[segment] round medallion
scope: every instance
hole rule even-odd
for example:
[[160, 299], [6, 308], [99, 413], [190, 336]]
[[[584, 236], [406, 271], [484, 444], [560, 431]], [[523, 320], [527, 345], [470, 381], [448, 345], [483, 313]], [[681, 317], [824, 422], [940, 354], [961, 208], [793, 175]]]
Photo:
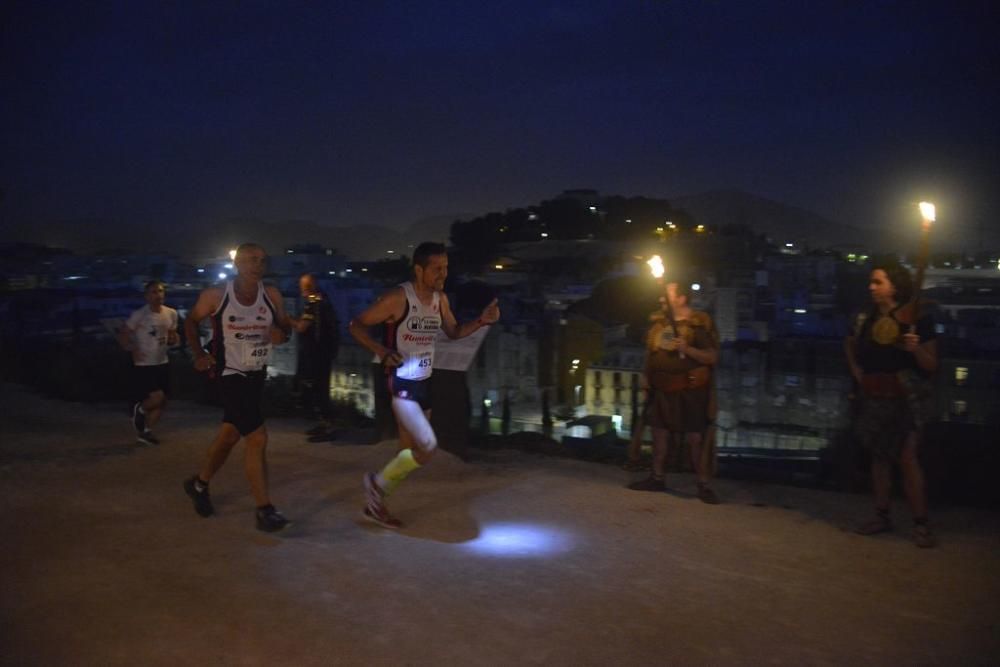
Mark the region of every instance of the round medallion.
[[900, 329], [896, 319], [886, 316], [878, 319], [872, 327], [871, 334], [874, 341], [883, 345], [887, 345], [895, 343], [898, 339], [900, 335]]

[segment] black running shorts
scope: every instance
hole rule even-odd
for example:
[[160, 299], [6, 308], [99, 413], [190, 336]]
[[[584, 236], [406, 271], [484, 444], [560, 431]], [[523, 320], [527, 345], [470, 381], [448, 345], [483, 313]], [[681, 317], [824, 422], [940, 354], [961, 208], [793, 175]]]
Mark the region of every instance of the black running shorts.
[[169, 363], [149, 366], [134, 366], [132, 376], [132, 388], [134, 401], [143, 401], [154, 392], [162, 391], [169, 396], [170, 390], [169, 384], [170, 378]]
[[430, 410], [432, 406], [431, 400], [430, 383], [430, 378], [422, 380], [408, 380], [389, 375], [389, 391], [391, 396], [403, 399], [416, 401], [424, 411]]
[[256, 430], [265, 423], [261, 408], [261, 403], [266, 371], [241, 374], [222, 375], [219, 384], [219, 392], [224, 411], [222, 421], [233, 425], [241, 435], [245, 436]]

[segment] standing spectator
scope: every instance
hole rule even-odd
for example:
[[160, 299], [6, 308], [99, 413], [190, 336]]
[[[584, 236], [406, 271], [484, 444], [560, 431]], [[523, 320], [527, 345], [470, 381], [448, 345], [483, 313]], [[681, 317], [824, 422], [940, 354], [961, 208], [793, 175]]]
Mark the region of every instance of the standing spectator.
[[320, 290], [315, 274], [305, 273], [299, 277], [300, 294], [303, 301], [302, 317], [292, 319], [293, 327], [298, 334], [297, 377], [310, 413], [321, 422], [307, 431], [307, 435], [321, 437], [332, 429], [330, 402], [330, 382], [332, 366], [339, 346], [339, 324], [335, 311], [326, 295]]
[[179, 343], [177, 311], [164, 305], [165, 284], [158, 280], [151, 280], [144, 285], [144, 298], [147, 304], [132, 313], [118, 335], [119, 344], [131, 354], [133, 363], [132, 380], [134, 403], [132, 407], [132, 422], [138, 442], [155, 446], [160, 443], [151, 430], [163, 414], [170, 391], [170, 376], [167, 349]]
[[850, 371], [860, 392], [861, 402], [856, 429], [862, 443], [871, 456], [871, 471], [875, 505], [875, 516], [857, 527], [856, 532], [864, 536], [893, 530], [890, 515], [892, 463], [897, 463], [901, 468], [904, 492], [913, 515], [913, 540], [918, 547], [932, 547], [937, 543], [928, 523], [928, 512], [923, 473], [917, 452], [930, 398], [929, 377], [938, 367], [937, 345], [932, 318], [926, 313], [917, 317], [911, 277], [907, 269], [895, 264], [888, 263], [875, 267], [870, 275], [869, 290], [873, 304], [869, 310], [856, 316], [852, 330], [845, 342], [845, 351]]
[[630, 490], [661, 491], [665, 489], [665, 471], [669, 437], [673, 434], [683, 434], [690, 451], [692, 463], [697, 479], [699, 499], [708, 504], [716, 504], [720, 501], [709, 485], [712, 468], [703, 456], [704, 435], [710, 425], [712, 405], [711, 374], [718, 357], [718, 347], [711, 318], [708, 314], [691, 308], [689, 304], [690, 288], [686, 283], [670, 282], [666, 285], [665, 314], [653, 323], [647, 335], [647, 354], [644, 372], [650, 395], [644, 422], [652, 428], [654, 449], [652, 474], [646, 479], [629, 485]]

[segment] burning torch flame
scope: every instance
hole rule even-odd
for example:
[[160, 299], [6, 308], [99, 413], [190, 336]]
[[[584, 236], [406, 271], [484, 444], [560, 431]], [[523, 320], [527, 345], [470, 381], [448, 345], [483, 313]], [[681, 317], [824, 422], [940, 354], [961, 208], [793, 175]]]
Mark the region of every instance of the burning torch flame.
[[934, 204], [929, 202], [919, 202], [919, 208], [923, 219], [928, 222], [934, 222], [936, 219], [936, 209]]
[[664, 273], [664, 266], [661, 257], [658, 255], [654, 255], [646, 262], [650, 269], [652, 276], [658, 279], [663, 277]]

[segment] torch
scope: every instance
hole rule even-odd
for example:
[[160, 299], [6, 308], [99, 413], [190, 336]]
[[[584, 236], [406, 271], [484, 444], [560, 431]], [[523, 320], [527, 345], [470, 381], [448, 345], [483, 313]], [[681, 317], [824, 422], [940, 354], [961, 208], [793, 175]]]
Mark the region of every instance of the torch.
[[[660, 286], [664, 284], [664, 276], [665, 270], [663, 262], [659, 255], [653, 255], [646, 263], [650, 268], [650, 272]], [[672, 334], [674, 337], [678, 336], [678, 329], [671, 303], [668, 295], [666, 295], [666, 312], [669, 323], [672, 329]], [[682, 352], [680, 357], [684, 358]]]

